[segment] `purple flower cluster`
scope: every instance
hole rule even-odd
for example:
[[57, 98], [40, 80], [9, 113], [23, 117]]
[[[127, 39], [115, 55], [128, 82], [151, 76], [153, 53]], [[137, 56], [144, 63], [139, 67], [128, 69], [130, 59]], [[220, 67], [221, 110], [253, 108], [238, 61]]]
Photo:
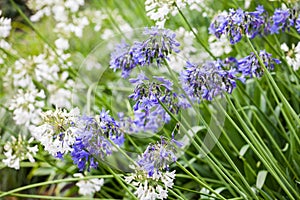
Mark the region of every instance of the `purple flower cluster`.
[[[201, 65], [197, 65], [189, 62], [188, 61], [185, 70], [181, 73], [181, 77], [180, 77], [183, 88], [191, 100], [199, 102], [202, 98], [211, 101], [215, 97], [221, 95], [221, 96], [225, 93], [231, 93], [236, 86], [236, 81], [239, 80], [243, 82], [248, 77], [261, 77], [264, 71], [258, 59], [253, 52], [250, 55], [239, 60], [237, 60], [234, 58], [228, 58], [223, 61], [220, 60], [216, 61], [207, 62]], [[272, 55], [264, 51], [260, 51], [259, 56], [268, 70], [273, 70], [275, 64], [279, 64], [280, 62], [278, 59], [272, 58]]]
[[108, 138], [112, 140], [116, 144], [120, 146], [124, 141], [124, 137], [122, 133], [119, 129], [119, 125], [108, 113], [108, 111], [103, 110], [100, 113], [99, 117], [92, 117], [84, 116], [78, 121], [78, 125], [76, 141], [73, 146], [73, 150], [71, 153], [72, 158], [74, 163], [77, 164], [78, 168], [82, 171], [87, 167], [89, 171], [91, 167], [96, 168], [98, 163], [95, 160], [95, 158], [99, 159], [103, 159], [107, 156], [112, 154], [112, 145]]
[[176, 150], [179, 146], [176, 144], [179, 142], [177, 142], [173, 139], [169, 141], [161, 137], [161, 141], [156, 143], [157, 144], [149, 144], [149, 145], [145, 151], [139, 158], [137, 162], [137, 163], [143, 170], [147, 171], [149, 176], [151, 177], [156, 172], [165, 170], [169, 171], [169, 165], [177, 160], [177, 156], [175, 155], [177, 151]]
[[181, 77], [180, 77], [183, 88], [186, 92], [189, 97], [194, 101], [200, 101], [201, 99], [205, 99], [210, 101], [216, 96], [221, 95], [226, 92], [227, 93], [231, 93], [236, 86], [236, 76], [235, 76], [237, 72], [235, 68], [231, 68], [230, 70], [223, 70], [221, 61], [210, 61], [212, 62], [207, 62], [202, 65], [198, 65], [188, 62], [185, 70], [181, 73]]
[[222, 14], [217, 16], [211, 24], [209, 28], [209, 33], [214, 34], [218, 39], [222, 35], [226, 35], [229, 39], [231, 44], [235, 44], [241, 40], [243, 35], [245, 35], [251, 39], [258, 35], [276, 34], [280, 31], [288, 31], [292, 27], [296, 25], [297, 32], [300, 32], [299, 25], [299, 16], [296, 21], [297, 15], [294, 9], [290, 9], [286, 10], [282, 9], [276, 9], [273, 16], [269, 17], [267, 12], [264, 10], [263, 6], [258, 6], [254, 12], [248, 12], [241, 9], [233, 10], [235, 9], [230, 9], [229, 14], [226, 15]]
[[[264, 72], [262, 67], [254, 53], [251, 53], [250, 55], [246, 57], [239, 60], [238, 63], [238, 69], [241, 74], [242, 72], [242, 77], [248, 77], [252, 78], [253, 76], [256, 77], [260, 77], [262, 76]], [[261, 52], [260, 50], [259, 56], [262, 60], [264, 64], [268, 70], [273, 70], [275, 64], [279, 64], [281, 63], [280, 60], [274, 58], [273, 59], [271, 54], [266, 52], [263, 49]]]
[[178, 46], [181, 44], [175, 40], [176, 35], [172, 31], [165, 29], [160, 29], [157, 27], [149, 28], [145, 28], [143, 35], [147, 36], [147, 39], [141, 42], [136, 42], [131, 46], [124, 42], [116, 46], [115, 51], [111, 55], [111, 59], [110, 64], [111, 68], [115, 70], [120, 69], [122, 70], [122, 77], [127, 78], [132, 70], [137, 66], [148, 66], [151, 64], [156, 63], [159, 67], [164, 60], [164, 59], [168, 59], [168, 55], [174, 52], [177, 53], [179, 52]]
[[257, 34], [261, 33], [266, 20], [266, 15], [264, 10], [262, 6], [258, 6], [255, 12], [247, 12], [240, 9], [235, 10], [231, 8], [228, 15], [218, 15], [215, 19], [211, 24], [209, 28], [209, 33], [214, 34], [219, 39], [221, 35], [226, 34], [229, 38], [231, 44], [234, 44], [241, 40], [243, 34], [246, 34], [250, 38], [254, 38]]
[[295, 22], [296, 18], [295, 13], [293, 9], [286, 10], [280, 9], [276, 9], [273, 16], [270, 18], [271, 24], [269, 28], [269, 32], [272, 34], [278, 34], [280, 30], [283, 31], [289, 30], [290, 28], [291, 27], [295, 25]]
[[148, 131], [146, 130], [157, 131], [159, 127], [161, 127], [163, 123], [167, 123], [170, 121], [170, 117], [162, 105], [163, 103], [167, 109], [176, 115], [181, 107], [188, 107], [183, 98], [172, 91], [172, 82], [162, 77], [158, 77], [154, 76], [152, 82], [142, 73], [135, 79], [130, 79], [130, 83], [136, 84], [134, 91], [135, 92], [128, 97], [132, 99], [136, 102], [133, 107], [135, 118], [133, 122], [137, 129], [137, 130]]

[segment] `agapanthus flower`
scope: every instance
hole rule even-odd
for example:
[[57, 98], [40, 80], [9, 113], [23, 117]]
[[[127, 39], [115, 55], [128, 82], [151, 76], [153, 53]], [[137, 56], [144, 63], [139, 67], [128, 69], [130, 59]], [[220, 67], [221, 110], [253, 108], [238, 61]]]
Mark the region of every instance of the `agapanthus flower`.
[[20, 167], [20, 162], [27, 159], [31, 162], [35, 162], [34, 156], [35, 156], [38, 151], [38, 149], [37, 145], [32, 146], [32, 144], [31, 144], [34, 140], [33, 136], [29, 139], [26, 139], [26, 137], [19, 134], [18, 139], [13, 136], [11, 137], [11, 141], [6, 142], [4, 146], [4, 154], [5, 158], [1, 161], [7, 166], [18, 170]]
[[[168, 189], [172, 188], [174, 184], [175, 175], [175, 170], [171, 172], [167, 171], [163, 172], [156, 172], [153, 176], [149, 176], [146, 171], [142, 170], [136, 169], [134, 173], [129, 176], [125, 177], [125, 181], [137, 187], [137, 189], [134, 193], [137, 197], [138, 199], [143, 200], [145, 200], [166, 199], [168, 196]], [[160, 183], [158, 182], [162, 182], [162, 186]]]
[[295, 19], [294, 10], [292, 9], [275, 9], [274, 15], [271, 18], [271, 23], [272, 23], [269, 28], [270, 33], [273, 34], [275, 33], [278, 34], [280, 29], [283, 32], [290, 29], [290, 27], [294, 26], [296, 18]]
[[94, 117], [84, 116], [79, 119], [77, 123], [76, 140], [73, 145], [73, 149], [71, 153], [72, 158], [74, 163], [78, 166], [79, 170], [82, 171], [85, 169], [90, 170], [90, 168], [97, 168], [98, 163], [97, 163], [96, 159], [104, 159], [108, 156], [111, 155], [114, 149], [111, 142], [113, 142], [119, 146], [123, 144], [124, 140], [124, 136], [121, 130], [120, 130], [118, 122], [113, 119], [108, 113], [108, 111], [102, 110], [99, 116]]
[[148, 145], [148, 146], [144, 153], [140, 156], [139, 157], [137, 163], [143, 170], [147, 171], [150, 177], [157, 173], [161, 171], [169, 170], [169, 165], [177, 160], [177, 158], [176, 154], [178, 146], [178, 142], [173, 139], [168, 141], [164, 138], [161, 138], [161, 141], [157, 142], [158, 143]]
[[222, 65], [226, 65], [222, 61], [218, 61], [210, 61], [200, 65], [195, 64], [188, 62], [185, 70], [181, 74], [181, 80], [182, 86], [184, 90], [191, 100], [196, 101], [200, 101], [201, 99], [205, 99], [211, 101], [215, 97], [221, 95], [221, 96], [225, 93], [231, 93], [236, 86], [236, 76], [235, 76], [237, 72], [235, 68], [231, 68], [227, 70], [222, 69]]
[[168, 55], [174, 53], [172, 52], [178, 53], [179, 51], [178, 46], [180, 46], [180, 44], [176, 39], [176, 34], [171, 31], [172, 30], [166, 29], [160, 29], [157, 27], [155, 27], [147, 28], [147, 26], [142, 34], [148, 37], [148, 39], [140, 43], [136, 42], [136, 46], [138, 46], [139, 52], [136, 53], [141, 55], [138, 56], [145, 58], [139, 63], [143, 66], [144, 65], [148, 65], [152, 63], [157, 63], [158, 66], [162, 63], [164, 59], [168, 59]]
[[295, 26], [295, 27], [299, 33], [299, 17], [297, 12], [295, 8], [285, 9], [276, 9], [273, 15], [269, 17], [268, 13], [264, 10], [263, 6], [258, 6], [254, 12], [244, 11], [240, 8], [236, 10], [231, 9], [229, 14], [221, 14], [217, 16], [211, 24], [209, 30], [210, 33], [215, 35], [218, 39], [222, 35], [226, 35], [229, 39], [232, 45], [240, 41], [243, 35], [245, 35], [251, 39], [258, 35], [278, 34], [280, 30], [282, 32], [289, 31], [291, 27]]
[[[76, 187], [77, 185], [79, 189], [78, 193], [85, 196], [88, 195], [92, 195], [96, 192], [99, 192], [104, 184], [104, 179], [93, 178], [91, 179], [85, 180], [81, 180], [76, 183]], [[77, 173], [73, 175], [75, 176], [74, 177], [84, 178], [83, 174], [79, 173]]]
[[70, 112], [57, 108], [55, 111], [49, 110], [45, 112], [41, 113], [42, 120], [41, 125], [37, 126], [31, 126], [30, 129], [33, 136], [44, 146], [46, 151], [47, 151], [52, 155], [56, 157], [60, 157], [64, 154], [70, 151], [73, 144], [74, 144], [76, 135], [75, 134], [76, 129], [75, 125], [78, 119], [79, 113], [79, 109], [77, 108], [70, 110]]
[[167, 109], [174, 114], [178, 113], [181, 107], [185, 108], [189, 106], [184, 100], [183, 98], [175, 93], [172, 88], [173, 83], [165, 78], [161, 77], [154, 76], [152, 81], [148, 79], [142, 72], [137, 79], [130, 79], [130, 82], [136, 84], [134, 91], [135, 92], [128, 97], [136, 101], [133, 107], [134, 111], [134, 122], [138, 130], [146, 131], [148, 130], [157, 131], [159, 127], [161, 127], [163, 123], [168, 123], [171, 118], [167, 112], [162, 105], [163, 103]]
[[12, 111], [13, 111], [13, 118], [17, 125], [24, 125], [27, 127], [31, 124], [37, 125], [40, 121], [41, 120], [40, 115], [42, 111], [42, 109], [45, 104], [44, 100], [46, 96], [43, 90], [38, 91], [38, 90], [34, 88], [31, 88], [25, 91], [20, 89], [17, 94], [16, 94], [8, 104], [8, 109]]
[[177, 6], [180, 9], [186, 8], [188, 6], [190, 10], [196, 10], [200, 13], [202, 13], [202, 16], [207, 16], [207, 12], [212, 12], [212, 10], [208, 9], [210, 8], [204, 4], [208, 1], [200, 0], [187, 0], [189, 1], [181, 0], [145, 0], [145, 5], [146, 15], [150, 17], [150, 19], [154, 20], [155, 21], [157, 26], [162, 27], [163, 27], [170, 14], [174, 17], [178, 12]]
[[132, 70], [133, 69], [138, 65], [139, 65], [139, 58], [137, 57], [135, 52], [136, 50], [135, 46], [132, 47], [124, 41], [121, 42], [123, 43], [118, 44], [115, 48], [114, 52], [111, 53], [111, 59], [110, 64], [111, 68], [115, 71], [118, 69], [121, 69], [122, 71], [122, 76], [123, 78], [127, 78]]
[[157, 27], [149, 28], [145, 28], [143, 35], [147, 36], [147, 39], [141, 42], [136, 42], [131, 46], [124, 41], [120, 44], [116, 46], [115, 51], [111, 53], [111, 58], [110, 65], [113, 70], [122, 69], [122, 77], [127, 78], [132, 70], [133, 69], [138, 66], [148, 66], [154, 63], [160, 66], [163, 61], [168, 58], [169, 54], [172, 54], [173, 52], [178, 53], [180, 49], [176, 48], [180, 45], [175, 38], [176, 35], [171, 31], [167, 29], [160, 29]]
[[[171, 172], [169, 170], [169, 165], [177, 160], [176, 153], [176, 149], [178, 148], [177, 143], [174, 139], [168, 140], [161, 138], [161, 141], [154, 144], [150, 144], [147, 148], [145, 152], [139, 157], [136, 166], [130, 166], [134, 169], [134, 173], [129, 176], [125, 177], [125, 181], [132, 184], [138, 188], [134, 193], [140, 199], [164, 199], [168, 197], [168, 189], [173, 187], [175, 176], [175, 170]], [[160, 181], [163, 184], [159, 184]]]
[[292, 68], [293, 66], [293, 70], [297, 71], [300, 67], [300, 42], [298, 42], [298, 43], [295, 47], [295, 43], [294, 45], [293, 43], [291, 48], [288, 47], [286, 43], [283, 43], [281, 46], [281, 50], [283, 50], [286, 54], [286, 56], [285, 57], [287, 62]]
[[0, 10], [0, 39], [3, 38], [5, 38], [9, 36], [11, 28], [11, 19], [7, 18], [1, 16], [2, 15], [2, 11]]
[[264, 10], [262, 6], [258, 6], [254, 12], [248, 12], [241, 9], [235, 10], [231, 8], [229, 14], [225, 15], [218, 15], [211, 24], [209, 28], [209, 32], [219, 38], [223, 35], [226, 35], [229, 39], [231, 44], [234, 44], [240, 41], [244, 33], [248, 38], [254, 38], [258, 34], [262, 34], [266, 21], [267, 17]]
[[[241, 75], [244, 77], [251, 77], [249, 78], [256, 77], [261, 77], [264, 73], [264, 71], [258, 59], [254, 53], [251, 53], [250, 55], [246, 57], [239, 60], [238, 61], [238, 71], [243, 74]], [[268, 70], [273, 70], [275, 65], [281, 63], [280, 60], [271, 57], [273, 56], [262, 49], [259, 53], [259, 56], [262, 60], [265, 66]]]

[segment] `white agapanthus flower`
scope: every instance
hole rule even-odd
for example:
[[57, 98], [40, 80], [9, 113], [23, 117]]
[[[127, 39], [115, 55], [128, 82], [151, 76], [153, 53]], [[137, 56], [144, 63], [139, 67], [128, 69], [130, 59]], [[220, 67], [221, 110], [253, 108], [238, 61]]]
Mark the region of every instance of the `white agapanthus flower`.
[[215, 37], [217, 36], [211, 35], [208, 40], [210, 49], [213, 54], [217, 57], [221, 56], [225, 54], [229, 54], [232, 50], [230, 42], [228, 40], [225, 35], [222, 35], [219, 39]]
[[[33, 84], [33, 80], [35, 80], [46, 85], [50, 82], [56, 83], [60, 81], [61, 76], [60, 74], [62, 70], [69, 68], [73, 64], [68, 60], [70, 56], [69, 54], [65, 54], [61, 51], [57, 50], [57, 54], [58, 52], [60, 56], [58, 58], [54, 51], [49, 48], [50, 47], [45, 46], [43, 51], [41, 54], [33, 56], [29, 56], [26, 58], [21, 58], [15, 61], [14, 65], [6, 72], [6, 77], [10, 77], [13, 79], [5, 81], [11, 81], [13, 86], [17, 88], [19, 87], [24, 88], [31, 87]], [[5, 83], [8, 84], [10, 83]]]
[[24, 125], [27, 127], [31, 124], [38, 124], [40, 121], [40, 112], [41, 114], [43, 106], [45, 105], [44, 100], [46, 96], [43, 90], [38, 91], [38, 90], [34, 88], [29, 88], [31, 89], [25, 90], [25, 91], [20, 89], [16, 95], [13, 98], [7, 105], [9, 110], [13, 111], [13, 118], [16, 124], [20, 125]]
[[[47, 16], [53, 16], [56, 23], [54, 28], [54, 32], [59, 36], [58, 41], [62, 37], [65, 39], [70, 39], [73, 35], [73, 34], [77, 37], [81, 38], [83, 33], [83, 29], [91, 23], [86, 16], [81, 14], [83, 12], [79, 12], [79, 8], [84, 5], [84, 0], [29, 0], [26, 5], [32, 10], [36, 13], [30, 17], [31, 21], [35, 22], [40, 21], [42, 17]], [[64, 40], [64, 48], [68, 46]], [[55, 43], [58, 43], [57, 39]]]
[[3, 17], [1, 17], [2, 13], [1, 9], [0, 11], [0, 38], [5, 38], [9, 36], [11, 28], [11, 19]]
[[37, 145], [33, 146], [31, 146], [31, 144], [34, 140], [33, 136], [28, 140], [20, 135], [19, 136], [17, 140], [14, 136], [11, 137], [11, 141], [8, 141], [4, 146], [4, 156], [7, 157], [1, 161], [7, 166], [18, 170], [20, 167], [20, 162], [27, 159], [31, 162], [35, 162], [34, 157], [38, 151], [38, 149]]
[[61, 46], [61, 49], [56, 49], [57, 53], [61, 56], [58, 57], [53, 50], [46, 45], [43, 52], [38, 55], [30, 56], [16, 60], [13, 66], [7, 69], [6, 75], [3, 80], [6, 88], [23, 88], [27, 90], [29, 88], [34, 88], [34, 82], [36, 81], [46, 87], [49, 93], [48, 99], [50, 104], [59, 107], [71, 108], [71, 102], [74, 95], [74, 93], [72, 97], [72, 91], [74, 88], [74, 81], [70, 78], [69, 73], [67, 69], [71, 67], [72, 63], [70, 60], [70, 54], [64, 53], [64, 49], [68, 46], [67, 40], [63, 42], [67, 42]]
[[296, 47], [295, 44], [292, 44], [292, 48], [290, 50], [286, 43], [283, 43], [281, 46], [281, 50], [282, 50], [286, 53], [286, 57], [287, 63], [291, 66], [292, 66], [295, 71], [299, 70], [300, 66], [300, 43], [299, 41]]
[[60, 157], [71, 150], [71, 147], [74, 143], [76, 138], [76, 129], [75, 125], [77, 120], [80, 113], [78, 108], [74, 108], [68, 112], [66, 110], [58, 109], [58, 107], [55, 111], [49, 110], [45, 112], [41, 113], [42, 119], [43, 119], [40, 126], [30, 126], [30, 130], [32, 135], [44, 146], [45, 150], [49, 152], [52, 155], [56, 157]]
[[204, 4], [208, 1], [200, 0], [146, 0], [145, 3], [145, 9], [149, 18], [155, 21], [157, 26], [162, 27], [164, 27], [164, 25], [169, 16], [170, 15], [174, 16], [179, 13], [178, 8], [181, 9], [188, 7], [192, 10], [196, 10], [202, 13], [202, 16], [206, 17], [208, 15], [207, 12], [211, 13], [210, 9]]
[[84, 6], [84, 0], [28, 0], [26, 4], [31, 10], [35, 11], [35, 14], [30, 17], [31, 20], [35, 22], [40, 20], [42, 17], [51, 15], [52, 14], [57, 21], [63, 21], [67, 20], [69, 13], [75, 13], [79, 10], [80, 6]]
[[57, 49], [65, 50], [69, 49], [69, 41], [66, 39], [61, 37], [59, 38], [55, 41], [55, 45]]
[[[94, 179], [82, 180], [78, 181], [75, 185], [79, 187], [79, 189], [78, 193], [85, 196], [92, 196], [95, 192], [99, 192], [104, 184], [104, 179], [92, 178]], [[83, 174], [79, 173], [77, 173], [73, 175], [75, 176], [74, 177], [84, 178]]]
[[[137, 190], [133, 193], [141, 200], [149, 200], [162, 199], [166, 199], [168, 196], [168, 189], [172, 188], [172, 187], [174, 183], [175, 175], [175, 170], [171, 172], [167, 171], [164, 172], [160, 171], [155, 171], [155, 173], [151, 176], [149, 176], [148, 172], [144, 170], [140, 169], [135, 169], [135, 173], [125, 177], [125, 181], [137, 187]], [[159, 184], [159, 182], [162, 182], [162, 185]], [[133, 166], [130, 167], [134, 168]]]

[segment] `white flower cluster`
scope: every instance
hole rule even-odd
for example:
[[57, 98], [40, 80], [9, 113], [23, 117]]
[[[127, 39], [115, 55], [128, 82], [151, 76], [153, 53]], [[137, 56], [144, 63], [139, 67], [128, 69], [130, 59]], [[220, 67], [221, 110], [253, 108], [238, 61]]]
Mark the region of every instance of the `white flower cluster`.
[[24, 92], [24, 91], [20, 89], [13, 99], [8, 103], [8, 109], [12, 111], [13, 111], [13, 118], [17, 125], [24, 125], [28, 128], [30, 124], [38, 124], [40, 121], [40, 114], [44, 105], [45, 94], [43, 90], [38, 91], [37, 89], [33, 88]]
[[35, 125], [30, 126], [31, 134], [44, 146], [46, 151], [48, 151], [52, 156], [59, 157], [65, 153], [69, 152], [71, 150], [71, 146], [75, 141], [75, 136], [76, 138], [75, 132], [76, 128], [74, 126], [80, 113], [79, 108], [75, 108], [68, 112], [66, 110], [58, 109], [54, 110], [56, 111], [49, 110], [41, 114], [43, 119], [42, 125], [38, 126], [33, 126]]
[[[68, 39], [74, 35], [80, 39], [83, 35], [83, 29], [90, 24], [88, 17], [86, 16], [87, 12], [83, 13], [79, 11], [80, 7], [84, 5], [84, 0], [29, 0], [26, 5], [32, 10], [36, 13], [30, 17], [31, 21], [36, 22], [41, 20], [45, 16], [52, 16], [56, 23], [55, 25], [54, 32], [58, 34], [58, 39], [55, 41], [56, 47], [65, 50], [69, 48]], [[101, 13], [97, 12], [94, 18], [100, 21], [102, 20], [98, 18]], [[97, 25], [97, 29], [99, 29], [99, 22]], [[92, 21], [96, 21], [95, 19]]]
[[[173, 182], [175, 178], [175, 170], [171, 172], [167, 171], [165, 172], [159, 171], [155, 171], [155, 173], [151, 176], [149, 176], [148, 172], [144, 170], [139, 169], [135, 169], [135, 173], [125, 177], [125, 181], [137, 187], [137, 190], [133, 193], [141, 200], [149, 200], [162, 199], [166, 199], [168, 196], [168, 189], [173, 187]], [[159, 182], [163, 182], [163, 186], [159, 184]]]
[[217, 57], [221, 56], [225, 54], [229, 54], [232, 50], [230, 42], [228, 40], [225, 35], [222, 35], [219, 39], [214, 35], [210, 35], [208, 40], [210, 49], [213, 54]]
[[2, 11], [0, 9], [0, 40], [1, 38], [5, 38], [9, 36], [11, 28], [11, 19], [3, 17], [4, 16], [1, 16], [2, 15]]
[[[91, 196], [96, 192], [100, 191], [102, 186], [104, 185], [104, 179], [100, 179], [94, 178], [93, 179], [83, 180], [78, 181], [75, 185], [79, 187], [79, 189], [78, 193], [82, 195], [87, 196], [87, 195]], [[84, 177], [81, 173], [77, 173], [73, 175], [75, 176], [73, 177], [77, 177], [82, 178]]]
[[299, 41], [296, 47], [295, 44], [292, 44], [292, 48], [290, 50], [286, 43], [283, 43], [281, 46], [281, 50], [282, 50], [286, 53], [286, 57], [285, 57], [288, 64], [293, 67], [293, 70], [296, 71], [300, 68], [300, 43]]
[[3, 79], [5, 88], [17, 88], [30, 89], [34, 88], [35, 82], [42, 84], [45, 86], [49, 93], [49, 103], [54, 105], [58, 107], [62, 107], [71, 108], [71, 99], [72, 95], [70, 90], [74, 87], [74, 81], [69, 78], [69, 74], [66, 70], [73, 64], [69, 60], [71, 54], [64, 54], [62, 50], [57, 49], [57, 53], [61, 56], [59, 58], [55, 52], [51, 49], [45, 45], [44, 50], [41, 54], [34, 56], [30, 56], [26, 58], [21, 58], [15, 61], [13, 67], [8, 68], [6, 75]]
[[[178, 12], [178, 8], [182, 9], [188, 6], [192, 10], [196, 10], [202, 13], [203, 16], [207, 16], [207, 11], [210, 9], [207, 7], [205, 5], [206, 1], [202, 0], [146, 0], [145, 3], [145, 9], [149, 17], [156, 22], [156, 25], [160, 27], [164, 27], [164, 25], [170, 14], [174, 16], [179, 13]], [[205, 10], [203, 7], [205, 6]]]
[[5, 149], [4, 156], [7, 157], [1, 161], [7, 166], [18, 170], [20, 167], [20, 162], [24, 160], [29, 159], [30, 162], [35, 162], [34, 157], [38, 151], [38, 149], [37, 145], [33, 146], [30, 146], [34, 139], [32, 136], [29, 140], [28, 140], [20, 135], [19, 136], [17, 140], [13, 135], [11, 138], [12, 140], [8, 142], [4, 145], [4, 151]]
[[[8, 52], [10, 52], [14, 53], [14, 51], [11, 46], [5, 39], [10, 35], [11, 27], [11, 19], [3, 17], [2, 15], [2, 11], [0, 9], [0, 48]], [[5, 61], [3, 61], [7, 58], [7, 54], [6, 53], [2, 51], [0, 55], [0, 66], [2, 63], [3, 65]]]
[[69, 13], [75, 13], [79, 10], [80, 6], [84, 6], [84, 0], [31, 0], [27, 1], [27, 6], [32, 10], [36, 11], [36, 13], [29, 18], [34, 22], [39, 21], [42, 17], [47, 16], [53, 15], [55, 20], [58, 21], [67, 21]]

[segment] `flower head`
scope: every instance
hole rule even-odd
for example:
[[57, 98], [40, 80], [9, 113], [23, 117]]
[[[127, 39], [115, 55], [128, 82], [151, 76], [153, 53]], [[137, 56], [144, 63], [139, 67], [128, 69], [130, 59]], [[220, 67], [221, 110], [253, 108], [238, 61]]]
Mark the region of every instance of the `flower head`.
[[7, 166], [18, 170], [20, 167], [20, 162], [24, 160], [29, 159], [30, 162], [35, 162], [34, 157], [38, 151], [38, 149], [37, 145], [33, 146], [31, 146], [31, 142], [32, 143], [34, 139], [32, 136], [29, 140], [24, 136], [22, 136], [21, 133], [18, 137], [18, 139], [13, 136], [11, 137], [11, 141], [8, 141], [4, 146], [4, 156], [7, 157], [1, 161]]
[[293, 68], [296, 72], [300, 67], [300, 42], [298, 42], [298, 43], [295, 47], [295, 44], [292, 44], [292, 46], [289, 50], [289, 48], [284, 42], [281, 46], [281, 50], [283, 50], [286, 54], [286, 56], [285, 57], [288, 64], [293, 67]]
[[226, 63], [222, 63], [219, 59], [219, 61], [213, 61], [207, 62], [201, 65], [198, 65], [188, 62], [185, 70], [181, 74], [181, 81], [183, 88], [191, 99], [195, 101], [200, 101], [201, 99], [205, 99], [211, 101], [215, 97], [221, 95], [225, 93], [231, 93], [236, 86], [235, 75], [237, 73], [235, 69], [231, 67], [229, 70], [225, 70], [221, 67]]
[[42, 113], [42, 108], [44, 105], [45, 94], [43, 90], [39, 91], [34, 88], [32, 88], [25, 91], [20, 89], [16, 95], [14, 97], [8, 104], [8, 106], [9, 110], [13, 111], [13, 118], [18, 125], [24, 125], [28, 127], [31, 124], [37, 124], [41, 121], [40, 117], [41, 111]]
[[147, 172], [150, 177], [151, 177], [158, 173], [161, 171], [169, 170], [169, 165], [177, 160], [177, 156], [175, 155], [177, 151], [178, 146], [177, 145], [173, 140], [169, 141], [161, 137], [161, 141], [156, 143], [157, 144], [150, 144], [147, 148], [145, 152], [140, 156], [137, 162], [140, 168]]
[[184, 108], [189, 106], [184, 102], [184, 98], [180, 96], [173, 92], [172, 87], [173, 83], [163, 77], [154, 76], [152, 81], [144, 75], [142, 74], [136, 79], [129, 79], [132, 83], [136, 84], [134, 91], [135, 92], [128, 97], [136, 101], [133, 107], [135, 116], [134, 122], [137, 128], [143, 130], [141, 131], [151, 130], [155, 132], [163, 123], [167, 123], [171, 120], [169, 115], [162, 105], [163, 103], [167, 109], [174, 114], [178, 114], [180, 107]]
[[87, 170], [90, 170], [90, 168], [97, 168], [98, 163], [97, 163], [96, 159], [103, 159], [107, 156], [111, 155], [113, 151], [113, 147], [112, 142], [119, 146], [123, 144], [124, 140], [124, 136], [119, 127], [119, 125], [108, 113], [108, 111], [102, 110], [99, 116], [95, 117], [84, 116], [79, 119], [77, 123], [76, 136], [76, 140], [73, 145], [73, 148], [71, 154], [73, 161], [78, 167], [80, 171], [83, 171], [87, 166]]
[[147, 36], [147, 39], [141, 42], [136, 42], [131, 46], [124, 42], [116, 46], [115, 51], [111, 55], [111, 59], [110, 64], [111, 68], [115, 70], [120, 69], [122, 70], [122, 77], [127, 78], [132, 70], [137, 66], [148, 66], [151, 64], [156, 63], [159, 67], [164, 60], [164, 59], [168, 59], [169, 54], [180, 52], [177, 47], [180, 45], [175, 38], [176, 35], [171, 31], [167, 29], [160, 29], [157, 27], [153, 27], [151, 28], [145, 28], [143, 35]]
[[294, 26], [296, 18], [295, 17], [293, 14], [294, 10], [292, 9], [276, 9], [273, 16], [271, 18], [271, 24], [269, 28], [269, 32], [272, 34], [276, 33], [277, 35], [279, 32], [279, 30], [284, 31], [289, 30], [291, 26]]
[[267, 18], [265, 12], [262, 6], [258, 6], [254, 12], [247, 12], [240, 9], [235, 10], [233, 9], [230, 10], [229, 14], [222, 14], [217, 16], [211, 24], [209, 30], [210, 33], [215, 35], [218, 39], [222, 35], [226, 35], [230, 40], [230, 44], [234, 44], [240, 41], [244, 33], [248, 38], [254, 38], [258, 34], [262, 34]]
[[[168, 171], [164, 172], [158, 172], [156, 173], [152, 176], [147, 175], [146, 171], [136, 169], [134, 173], [129, 176], [125, 177], [125, 181], [132, 184], [137, 187], [137, 190], [133, 193], [141, 200], [149, 200], [162, 199], [166, 199], [168, 196], [168, 189], [173, 187], [175, 176], [175, 170], [171, 172]], [[162, 186], [158, 183], [163, 182]]]
[[[137, 187], [137, 189], [134, 194], [140, 199], [163, 199], [167, 198], [168, 194], [168, 188], [172, 188], [175, 177], [175, 171], [169, 172], [169, 165], [177, 160], [176, 153], [177, 143], [174, 139], [170, 140], [166, 140], [165, 138], [161, 138], [161, 141], [154, 144], [150, 144], [142, 155], [138, 157], [137, 166], [132, 166], [134, 172], [129, 176], [125, 177], [125, 181], [132, 184]], [[158, 183], [162, 182], [163, 187]]]
[[[258, 59], [253, 52], [250, 55], [246, 57], [239, 60], [238, 63], [238, 71], [243, 74], [242, 75], [243, 77], [247, 77], [247, 76], [251, 77], [255, 76], [256, 77], [260, 77], [262, 76], [264, 72]], [[264, 64], [268, 70], [273, 70], [275, 65], [281, 63], [280, 60], [273, 58], [272, 59], [272, 55], [263, 50], [261, 52], [260, 50], [259, 56], [262, 60]]]
[[46, 151], [47, 151], [52, 155], [56, 157], [60, 157], [71, 150], [71, 146], [75, 143], [75, 132], [76, 128], [75, 125], [78, 119], [79, 113], [79, 109], [77, 108], [71, 110], [70, 112], [58, 108], [54, 111], [50, 110], [42, 113], [42, 122], [40, 126], [32, 126], [30, 127], [32, 135], [39, 141], [44, 145]]
[[[100, 191], [102, 186], [104, 185], [104, 179], [100, 179], [94, 178], [86, 180], [81, 180], [76, 183], [76, 186], [80, 187], [78, 193], [85, 196], [86, 195], [92, 195], [96, 192]], [[84, 177], [81, 173], [77, 173], [73, 175], [75, 176], [73, 177], [77, 177], [82, 178]]]
[[5, 38], [9, 36], [11, 28], [11, 19], [3, 17], [1, 17], [2, 13], [1, 9], [0, 12], [0, 39], [3, 38]]
[[258, 35], [278, 34], [280, 30], [281, 31], [289, 31], [291, 27], [295, 26], [298, 31], [299, 29], [299, 15], [297, 19], [297, 13], [294, 8], [286, 9], [276, 9], [273, 15], [269, 17], [267, 12], [264, 9], [261, 5], [256, 8], [256, 11], [252, 12], [243, 11], [242, 9], [235, 10], [231, 9], [229, 14], [225, 14], [218, 15], [210, 25], [209, 32], [219, 38], [223, 35], [227, 35], [232, 45], [240, 41], [243, 35], [245, 35], [251, 39]]

